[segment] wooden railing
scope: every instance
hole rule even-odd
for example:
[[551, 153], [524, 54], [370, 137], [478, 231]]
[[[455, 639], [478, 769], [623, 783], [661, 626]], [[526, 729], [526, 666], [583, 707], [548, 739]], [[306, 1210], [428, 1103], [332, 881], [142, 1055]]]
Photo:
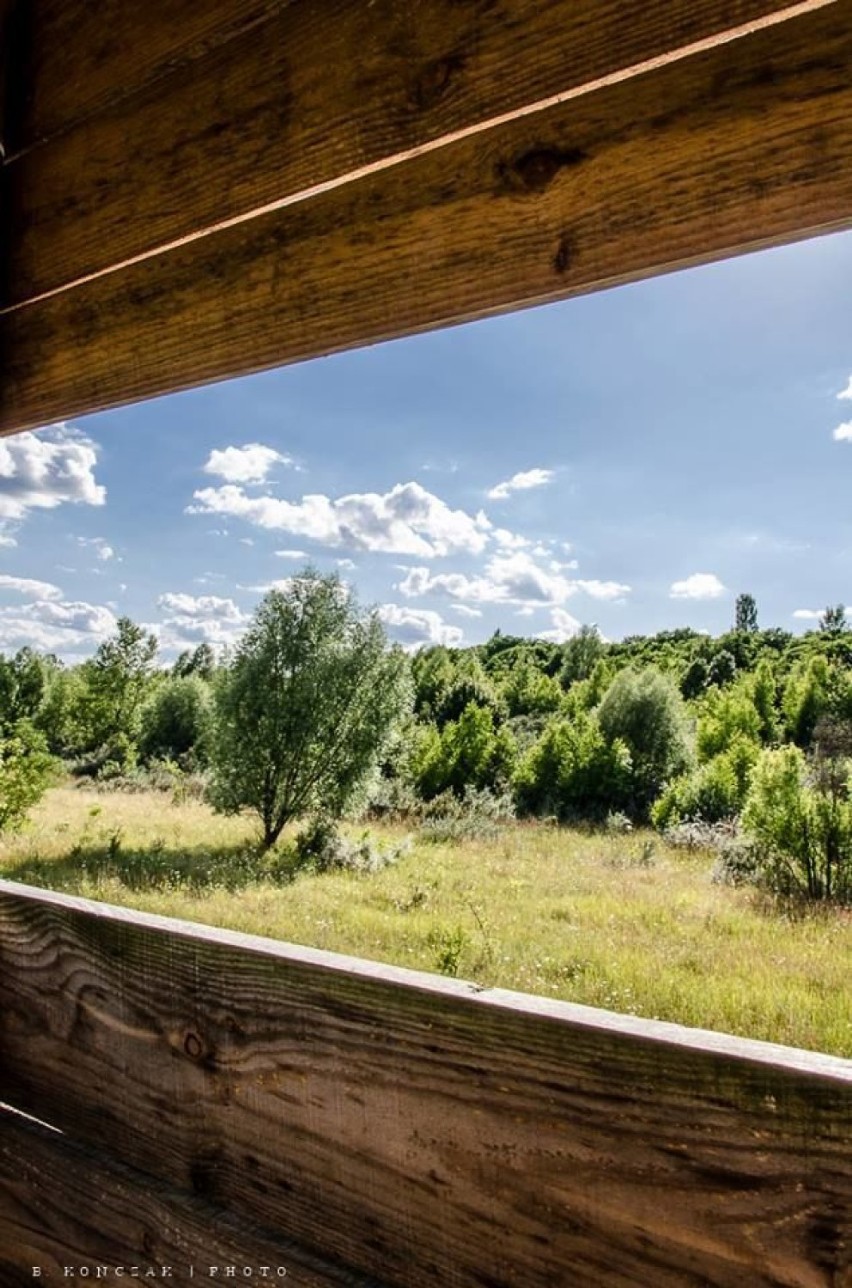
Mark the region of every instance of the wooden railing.
[[852, 1062], [496, 990], [166, 919], [0, 881], [0, 1098], [10, 1106], [0, 1117], [0, 1284], [68, 1282], [170, 1269], [169, 1281], [283, 1281], [291, 1285], [383, 1285], [476, 1288], [610, 1285], [841, 1288], [852, 1281]]

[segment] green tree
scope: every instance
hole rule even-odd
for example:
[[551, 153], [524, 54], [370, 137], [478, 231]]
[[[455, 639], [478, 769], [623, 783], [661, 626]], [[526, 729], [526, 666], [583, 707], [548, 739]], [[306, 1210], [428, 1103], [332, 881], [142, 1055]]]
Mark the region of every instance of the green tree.
[[212, 702], [210, 688], [194, 671], [184, 675], [167, 677], [158, 687], [142, 710], [139, 749], [143, 760], [166, 759], [177, 761], [187, 767], [205, 766], [209, 755], [209, 742], [212, 729]]
[[93, 659], [82, 667], [87, 689], [83, 718], [88, 725], [91, 742], [94, 748], [120, 744], [125, 749], [134, 743], [138, 735], [141, 709], [157, 652], [157, 638], [134, 623], [126, 616], [118, 619], [115, 635], [99, 646]]
[[597, 626], [584, 624], [577, 633], [568, 639], [561, 647], [561, 667], [559, 673], [559, 680], [563, 688], [568, 689], [572, 684], [589, 678], [598, 662], [603, 658], [607, 647], [600, 635]]
[[192, 651], [186, 650], [179, 655], [172, 668], [172, 675], [182, 678], [192, 676], [197, 676], [201, 679], [207, 681], [212, 679], [216, 665], [216, 659], [212, 646], [207, 642], [202, 642]]
[[514, 778], [516, 804], [520, 814], [552, 815], [562, 820], [601, 820], [611, 811], [621, 810], [629, 803], [632, 786], [630, 753], [622, 740], [606, 741], [595, 716], [586, 714], [578, 720], [554, 719], [549, 723], [536, 743], [521, 759]]
[[754, 632], [758, 631], [758, 620], [756, 600], [751, 594], [745, 593], [737, 597], [735, 608], [735, 622], [734, 627], [735, 631]]
[[803, 894], [814, 899], [852, 901], [852, 803], [850, 799], [850, 765], [847, 747], [838, 753], [836, 749], [826, 749], [810, 769], [801, 748], [791, 746], [763, 752], [755, 767], [742, 818], [743, 829], [757, 850], [759, 878], [778, 894]]
[[819, 631], [831, 634], [839, 634], [847, 630], [846, 613], [845, 605], [841, 604], [826, 607], [819, 621]]
[[28, 721], [22, 720], [0, 732], [0, 831], [17, 829], [24, 821], [28, 810], [39, 801], [53, 778], [56, 763], [47, 751], [45, 739]]
[[389, 649], [378, 614], [361, 612], [336, 576], [323, 577], [311, 569], [293, 578], [286, 591], [270, 591], [262, 601], [227, 670], [221, 674], [215, 687], [215, 731], [213, 740], [211, 801], [220, 812], [233, 813], [246, 809], [256, 814], [261, 823], [263, 849], [272, 847], [289, 821], [307, 815], [341, 816], [370, 778], [395, 725], [410, 708], [411, 692], [408, 661], [399, 649]]
[[644, 818], [667, 780], [690, 768], [693, 761], [693, 734], [685, 703], [674, 681], [654, 668], [647, 668], [638, 672], [628, 668], [615, 677], [597, 712], [601, 729], [608, 742], [621, 741], [629, 750], [631, 766], [632, 810], [638, 817]]

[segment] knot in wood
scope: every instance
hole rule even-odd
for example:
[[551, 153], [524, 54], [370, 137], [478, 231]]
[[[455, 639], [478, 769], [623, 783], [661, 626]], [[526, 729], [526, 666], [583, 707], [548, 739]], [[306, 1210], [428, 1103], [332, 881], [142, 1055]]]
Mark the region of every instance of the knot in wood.
[[430, 62], [421, 72], [412, 88], [410, 99], [413, 106], [422, 110], [427, 109], [439, 101], [444, 95], [454, 75], [463, 65], [463, 59], [457, 55], [451, 55]]
[[204, 1053], [204, 1044], [200, 1036], [193, 1031], [189, 1031], [184, 1040], [183, 1047], [186, 1055], [192, 1059], [197, 1060], [201, 1058]]
[[578, 166], [586, 159], [586, 153], [581, 149], [535, 148], [523, 154], [511, 163], [509, 170], [516, 181], [515, 185], [532, 192], [544, 191], [562, 168]]

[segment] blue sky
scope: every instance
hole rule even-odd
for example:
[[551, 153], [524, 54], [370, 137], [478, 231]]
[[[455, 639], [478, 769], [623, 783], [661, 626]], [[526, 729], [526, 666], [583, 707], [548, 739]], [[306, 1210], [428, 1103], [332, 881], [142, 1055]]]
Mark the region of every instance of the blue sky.
[[495, 631], [563, 639], [582, 622], [595, 622], [609, 639], [683, 624], [717, 633], [731, 625], [735, 594], [748, 590], [757, 597], [761, 624], [803, 631], [827, 602], [852, 602], [852, 236], [851, 232], [706, 266], [558, 304], [366, 349], [103, 413], [0, 442], [0, 651], [31, 643], [72, 660], [89, 654], [123, 613], [158, 630], [166, 659], [206, 638], [217, 645], [237, 639], [264, 590], [310, 562], [351, 582], [363, 603], [379, 605], [390, 635], [406, 643], [476, 643]]

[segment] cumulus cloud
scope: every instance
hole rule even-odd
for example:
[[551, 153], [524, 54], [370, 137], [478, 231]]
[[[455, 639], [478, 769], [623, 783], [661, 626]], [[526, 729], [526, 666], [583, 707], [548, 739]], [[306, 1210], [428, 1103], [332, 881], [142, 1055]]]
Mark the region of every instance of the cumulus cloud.
[[551, 612], [552, 629], [539, 633], [538, 638], [558, 643], [562, 643], [576, 635], [581, 627], [580, 622], [565, 610], [560, 608], [554, 608]]
[[573, 580], [566, 577], [552, 566], [547, 569], [541, 567], [529, 553], [522, 551], [494, 554], [488, 561], [483, 575], [470, 576], [460, 573], [432, 573], [428, 567], [412, 566], [398, 588], [408, 599], [431, 593], [443, 594], [452, 599], [477, 603], [532, 605], [560, 605], [579, 591], [598, 599], [619, 599], [630, 591], [630, 586], [615, 581]]
[[458, 603], [454, 603], [449, 606], [461, 616], [472, 618], [482, 618], [482, 610], [464, 604]]
[[839, 442], [844, 441], [852, 441], [852, 421], [848, 421], [842, 423], [835, 428], [833, 435], [834, 440]]
[[836, 395], [839, 400], [852, 400], [852, 374], [850, 377], [847, 386]]
[[518, 534], [515, 534], [504, 528], [493, 528], [491, 535], [496, 544], [502, 548], [509, 549], [521, 549], [528, 548], [533, 544], [530, 540]]
[[12, 548], [17, 547], [18, 543], [16, 538], [9, 533], [5, 531], [0, 526], [0, 547]]
[[823, 614], [819, 610], [798, 609], [793, 612], [792, 616], [796, 619], [805, 620], [819, 620]]
[[349, 494], [334, 500], [322, 494], [306, 495], [297, 503], [270, 496], [250, 496], [240, 487], [229, 485], [196, 491], [187, 513], [219, 514], [240, 518], [259, 527], [289, 532], [331, 547], [345, 546], [372, 552], [395, 553], [430, 558], [456, 552], [479, 554], [485, 547], [490, 523], [483, 513], [473, 516], [461, 510], [454, 510], [415, 481], [397, 485], [386, 493]]
[[232, 599], [213, 595], [194, 596], [186, 593], [165, 593], [158, 598], [158, 606], [166, 615], [161, 623], [156, 625], [157, 634], [165, 648], [178, 648], [205, 642], [214, 645], [233, 644], [249, 622], [249, 616], [243, 612]]
[[80, 651], [88, 652], [115, 631], [117, 624], [115, 616], [107, 607], [81, 602], [69, 602], [46, 599], [13, 608], [0, 609], [0, 649], [12, 650], [27, 645], [41, 651], [55, 653], [63, 657], [76, 656]]
[[715, 574], [703, 573], [695, 573], [685, 579], [672, 583], [670, 590], [670, 597], [674, 599], [685, 599], [702, 600], [718, 598], [726, 592], [726, 588]]
[[247, 592], [264, 594], [271, 590], [278, 590], [284, 592], [290, 589], [293, 584], [293, 578], [282, 578], [256, 584], [247, 584], [237, 583], [237, 589]]
[[35, 599], [48, 600], [61, 600], [62, 592], [56, 585], [39, 580], [24, 578], [8, 575], [0, 575], [0, 591], [6, 590], [16, 592]]
[[203, 468], [203, 472], [223, 478], [227, 483], [242, 484], [252, 484], [265, 482], [273, 466], [277, 464], [291, 467], [294, 463], [291, 457], [259, 443], [250, 443], [240, 447], [234, 446], [213, 450]]
[[52, 509], [66, 502], [99, 506], [105, 503], [105, 488], [96, 483], [94, 472], [97, 461], [97, 447], [89, 438], [65, 424], [59, 424], [37, 434], [28, 432], [0, 440], [0, 520], [22, 520], [32, 509]]
[[554, 471], [549, 469], [534, 468], [527, 471], [518, 472], [509, 479], [494, 486], [487, 493], [489, 499], [505, 499], [513, 492], [543, 486], [550, 482], [554, 475]]
[[381, 620], [387, 628], [390, 636], [406, 648], [411, 649], [430, 644], [459, 645], [463, 639], [463, 632], [461, 628], [445, 623], [438, 612], [427, 610], [417, 610], [404, 606], [389, 603], [380, 606], [378, 612]]
[[295, 560], [308, 559], [307, 551], [295, 549], [282, 549], [274, 552], [277, 557]]
[[609, 601], [621, 600], [631, 590], [631, 586], [614, 581], [588, 580], [579, 579], [576, 583], [577, 588], [595, 599]]

